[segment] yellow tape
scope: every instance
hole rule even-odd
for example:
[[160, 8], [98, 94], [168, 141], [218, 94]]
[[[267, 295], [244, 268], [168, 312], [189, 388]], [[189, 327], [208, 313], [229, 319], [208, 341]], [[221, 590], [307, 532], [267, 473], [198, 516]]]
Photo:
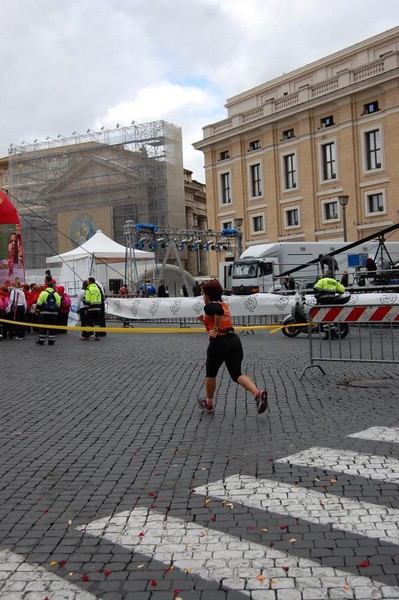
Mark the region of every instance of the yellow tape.
[[280, 331], [280, 330], [284, 328], [297, 327], [307, 327], [311, 325], [313, 325], [313, 323], [291, 323], [293, 324], [289, 324], [285, 325], [283, 324], [276, 326], [269, 326], [274, 328], [273, 329], [271, 332], [271, 334], [273, 334]]
[[[131, 334], [138, 333], [206, 333], [206, 330], [202, 327], [189, 327], [189, 326], [181, 328], [139, 327], [100, 327], [90, 328], [92, 327], [50, 325], [12, 321], [4, 319], [0, 319], [0, 323], [12, 323], [15, 325], [22, 325], [31, 328], [38, 328], [62, 330], [77, 331], [94, 331], [112, 333], [127, 333]], [[235, 326], [234, 329], [239, 331], [264, 330], [269, 329], [277, 331], [285, 326], [267, 325], [255, 325], [253, 326]]]

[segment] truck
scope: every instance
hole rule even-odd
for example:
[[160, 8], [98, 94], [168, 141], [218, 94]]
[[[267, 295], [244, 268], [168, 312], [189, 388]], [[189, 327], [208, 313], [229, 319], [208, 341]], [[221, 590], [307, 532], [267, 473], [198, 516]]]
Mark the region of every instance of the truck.
[[226, 292], [238, 295], [248, 295], [260, 292], [267, 293], [284, 289], [294, 289], [300, 287], [312, 287], [321, 273], [319, 256], [328, 254], [334, 257], [338, 264], [337, 279], [344, 273], [351, 274], [355, 281], [360, 277], [368, 257], [375, 259], [379, 269], [391, 269], [399, 260], [399, 242], [382, 242], [379, 238], [355, 243], [329, 241], [323, 242], [286, 242], [252, 245], [243, 252], [238, 260], [221, 263], [219, 272], [220, 280]]

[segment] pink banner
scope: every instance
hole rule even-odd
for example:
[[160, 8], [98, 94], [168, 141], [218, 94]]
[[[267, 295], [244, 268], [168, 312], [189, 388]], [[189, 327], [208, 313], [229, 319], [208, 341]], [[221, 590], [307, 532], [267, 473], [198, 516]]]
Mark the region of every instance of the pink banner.
[[24, 260], [21, 229], [18, 214], [13, 204], [6, 194], [0, 188], [0, 285], [11, 283], [18, 277], [23, 284], [25, 278]]

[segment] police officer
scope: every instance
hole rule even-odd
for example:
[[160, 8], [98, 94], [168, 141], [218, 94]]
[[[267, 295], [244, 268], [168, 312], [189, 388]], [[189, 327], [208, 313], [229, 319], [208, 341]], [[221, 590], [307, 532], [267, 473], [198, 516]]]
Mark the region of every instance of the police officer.
[[[58, 311], [61, 305], [61, 297], [54, 289], [54, 284], [51, 282], [47, 282], [47, 288], [41, 292], [37, 300], [36, 307], [36, 312], [38, 315], [38, 320], [39, 324], [53, 325], [57, 325]], [[48, 345], [55, 345], [55, 330], [40, 327], [39, 332], [39, 336], [36, 344], [43, 346], [46, 340], [48, 334]]]
[[320, 303], [326, 303], [330, 302], [336, 298], [336, 294], [342, 294], [346, 291], [344, 285], [338, 282], [334, 277], [328, 276], [323, 276], [314, 286], [314, 291], [316, 299]]
[[[89, 277], [84, 299], [84, 303], [87, 308], [87, 325], [91, 328], [96, 326], [101, 327], [101, 313], [102, 295], [100, 290], [93, 277]], [[91, 332], [83, 331], [81, 339], [83, 341], [88, 341]], [[95, 341], [100, 341], [99, 332], [95, 332]]]

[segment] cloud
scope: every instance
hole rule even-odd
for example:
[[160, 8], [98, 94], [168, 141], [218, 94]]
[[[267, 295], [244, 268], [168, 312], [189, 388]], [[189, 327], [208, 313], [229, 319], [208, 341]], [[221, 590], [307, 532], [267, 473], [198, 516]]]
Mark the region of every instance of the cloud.
[[174, 84], [165, 81], [139, 90], [134, 99], [124, 101], [108, 109], [104, 115], [99, 115], [95, 122], [95, 128], [99, 129], [103, 125], [112, 129], [117, 123], [128, 124], [133, 120], [139, 123], [143, 123], [156, 120], [164, 120], [181, 127], [184, 132], [183, 145], [184, 166], [195, 171], [197, 177], [202, 176], [199, 180], [204, 181], [202, 173], [203, 155], [192, 147], [193, 142], [202, 139], [202, 120], [205, 119], [204, 125], [211, 120], [224, 118], [224, 112], [221, 108], [220, 99], [213, 94], [203, 89], [197, 87]]
[[185, 167], [195, 171], [194, 176], [204, 182], [202, 153], [193, 150], [191, 144], [202, 138], [202, 126], [227, 117], [224, 105], [228, 98], [397, 25], [399, 21], [399, 3], [395, 0], [335, 0], [333, 4], [314, 0], [75, 0], [56, 2], [52, 0], [20, 0], [0, 3], [0, 19], [3, 33], [0, 37], [2, 108], [0, 112], [0, 155], [6, 155], [9, 144], [71, 134], [73, 130], [84, 131], [99, 124], [129, 124], [133, 118], [139, 122], [165, 119], [182, 128]]

